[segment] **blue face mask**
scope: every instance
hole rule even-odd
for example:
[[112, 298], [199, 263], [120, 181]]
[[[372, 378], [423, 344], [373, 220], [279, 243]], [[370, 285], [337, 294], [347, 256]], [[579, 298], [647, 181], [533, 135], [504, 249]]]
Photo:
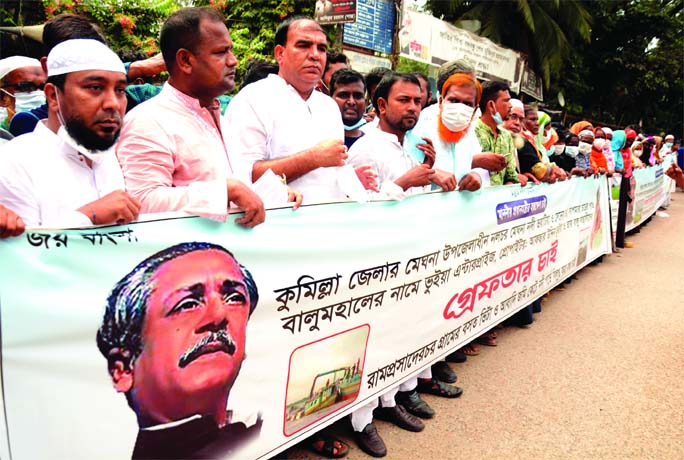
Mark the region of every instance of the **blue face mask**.
[[13, 96], [15, 99], [15, 111], [16, 113], [28, 111], [35, 108], [43, 105], [46, 101], [44, 93], [42, 90], [37, 90], [32, 92], [22, 92], [14, 93]]
[[499, 112], [497, 111], [492, 117], [496, 124], [499, 125], [503, 123], [503, 119]]
[[344, 130], [347, 131], [352, 131], [359, 128], [367, 123], [363, 117], [358, 121], [358, 122], [353, 125], [349, 126], [348, 125], [344, 125]]

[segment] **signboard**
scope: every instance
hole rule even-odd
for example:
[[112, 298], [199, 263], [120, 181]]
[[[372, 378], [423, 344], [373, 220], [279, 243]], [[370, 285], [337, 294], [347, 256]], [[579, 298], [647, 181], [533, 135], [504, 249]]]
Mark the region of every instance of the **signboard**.
[[349, 59], [350, 65], [352, 69], [361, 73], [364, 74], [368, 73], [372, 68], [380, 67], [391, 68], [391, 61], [388, 59], [344, 49], [343, 52]]
[[356, 22], [356, 6], [357, 0], [316, 0], [314, 12], [314, 20], [322, 25], [341, 23]]
[[392, 44], [396, 13], [394, 5], [391, 0], [357, 0], [357, 15], [356, 22], [352, 24], [345, 24], [344, 28], [343, 43], [361, 47], [387, 54], [392, 53]]
[[524, 70], [522, 74], [522, 79], [520, 85], [520, 91], [532, 97], [533, 97], [539, 101], [543, 101], [543, 81], [529, 66], [525, 65]]
[[432, 16], [411, 11], [406, 11], [399, 37], [401, 55], [429, 64], [440, 65], [448, 61], [459, 59], [463, 60], [471, 65], [479, 78], [505, 80], [516, 93], [521, 78], [522, 72], [520, 56], [517, 52], [500, 46], [489, 40], [453, 26]]
[[533, 186], [499, 186], [476, 192], [434, 193], [414, 196], [400, 202], [340, 203], [268, 210], [266, 222], [251, 230], [235, 225], [233, 216], [226, 224], [193, 217], [87, 229], [30, 231], [18, 238], [0, 240], [0, 307], [3, 425], [0, 434], [0, 456], [13, 459], [196, 458], [237, 459], [270, 458], [409, 378], [517, 312], [594, 259], [610, 251], [608, 188], [604, 176]]

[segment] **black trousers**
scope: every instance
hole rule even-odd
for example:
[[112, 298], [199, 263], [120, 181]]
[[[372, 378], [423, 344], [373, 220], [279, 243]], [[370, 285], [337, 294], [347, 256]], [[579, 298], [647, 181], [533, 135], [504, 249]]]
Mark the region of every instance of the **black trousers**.
[[630, 183], [630, 178], [622, 177], [620, 187], [619, 202], [616, 232], [616, 239], [615, 243], [618, 248], [624, 248], [625, 237], [626, 219], [628, 203], [632, 200], [629, 196], [631, 184]]

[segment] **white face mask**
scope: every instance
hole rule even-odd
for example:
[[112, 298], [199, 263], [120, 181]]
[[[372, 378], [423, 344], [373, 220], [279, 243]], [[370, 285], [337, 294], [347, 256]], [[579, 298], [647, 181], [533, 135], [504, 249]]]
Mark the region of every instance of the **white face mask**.
[[59, 128], [57, 135], [68, 145], [90, 160], [94, 164], [98, 164], [106, 159], [107, 155], [103, 155], [114, 151], [115, 144], [105, 150], [91, 150], [79, 143], [69, 134], [64, 125]]
[[443, 103], [441, 117], [443, 123], [449, 131], [460, 132], [467, 128], [473, 117], [475, 109], [462, 103]]
[[577, 146], [566, 146], [565, 150], [565, 154], [572, 158], [576, 157], [578, 153], [579, 149], [579, 147]]
[[14, 94], [15, 100], [15, 111], [16, 113], [28, 111], [35, 108], [42, 106], [46, 102], [45, 93], [41, 90], [37, 90], [32, 92], [20, 92]]
[[561, 155], [563, 152], [565, 148], [565, 145], [554, 145], [554, 151], [555, 155]]
[[601, 138], [597, 139], [595, 139], [593, 143], [594, 148], [600, 151], [603, 150], [604, 145], [605, 143], [605, 139]]
[[586, 142], [580, 141], [579, 144], [578, 149], [579, 153], [583, 154], [585, 155], [590, 153], [592, 149], [592, 144]]

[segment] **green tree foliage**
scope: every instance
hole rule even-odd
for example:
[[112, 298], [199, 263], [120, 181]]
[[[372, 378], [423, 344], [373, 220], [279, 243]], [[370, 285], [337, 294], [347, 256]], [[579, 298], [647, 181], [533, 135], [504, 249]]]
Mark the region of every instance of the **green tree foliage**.
[[274, 63], [273, 55], [275, 31], [279, 23], [287, 17], [294, 15], [312, 15], [314, 2], [299, 0], [261, 0], [253, 2], [241, 0], [194, 0], [194, 6], [211, 6], [219, 10], [226, 18], [226, 23], [230, 29], [235, 54], [239, 62], [237, 80], [241, 80], [244, 71], [250, 60], [266, 60]]
[[[168, 16], [183, 6], [207, 6], [215, 8], [225, 16], [234, 45], [234, 52], [238, 60], [238, 81], [240, 80], [249, 61], [255, 59], [274, 61], [273, 53], [275, 29], [282, 20], [293, 15], [312, 16], [314, 2], [307, 0], [260, 0], [251, 2], [242, 0], [48, 0], [34, 1], [6, 0], [0, 9], [0, 17], [4, 25], [30, 25], [39, 24], [61, 13], [72, 13], [84, 15], [100, 26], [113, 50], [143, 51], [150, 55], [159, 52], [158, 37], [161, 26]], [[25, 45], [12, 52], [39, 56], [41, 52], [39, 46], [29, 47]], [[328, 32], [329, 40], [334, 43], [336, 27], [331, 25]]]
[[655, 134], [671, 132], [682, 136], [682, 121], [684, 110], [684, 12], [682, 0], [653, 0], [643, 1], [621, 0], [600, 0], [595, 2], [592, 9], [595, 17], [591, 43], [576, 47], [559, 86], [563, 88], [567, 99], [574, 102], [570, 109], [577, 114], [620, 127], [628, 125], [638, 127], [641, 120], [643, 132]]
[[125, 50], [142, 51], [150, 55], [158, 52], [158, 36], [161, 25], [166, 18], [180, 7], [179, 1], [174, 0], [43, 0], [47, 20], [60, 13], [74, 13], [86, 16], [101, 27], [113, 50]]
[[427, 75], [429, 72], [429, 65], [424, 63], [419, 62], [405, 57], [400, 55], [398, 65], [396, 71], [409, 73], [414, 72], [419, 72]]
[[551, 81], [559, 77], [565, 61], [570, 53], [571, 46], [581, 42], [588, 42], [591, 34], [591, 16], [583, 2], [578, 0], [428, 0], [426, 5], [436, 17], [443, 17], [444, 21], [453, 22], [464, 20], [477, 20], [481, 22], [480, 34], [504, 46], [527, 54], [530, 66], [543, 76], [544, 84], [548, 88]]

